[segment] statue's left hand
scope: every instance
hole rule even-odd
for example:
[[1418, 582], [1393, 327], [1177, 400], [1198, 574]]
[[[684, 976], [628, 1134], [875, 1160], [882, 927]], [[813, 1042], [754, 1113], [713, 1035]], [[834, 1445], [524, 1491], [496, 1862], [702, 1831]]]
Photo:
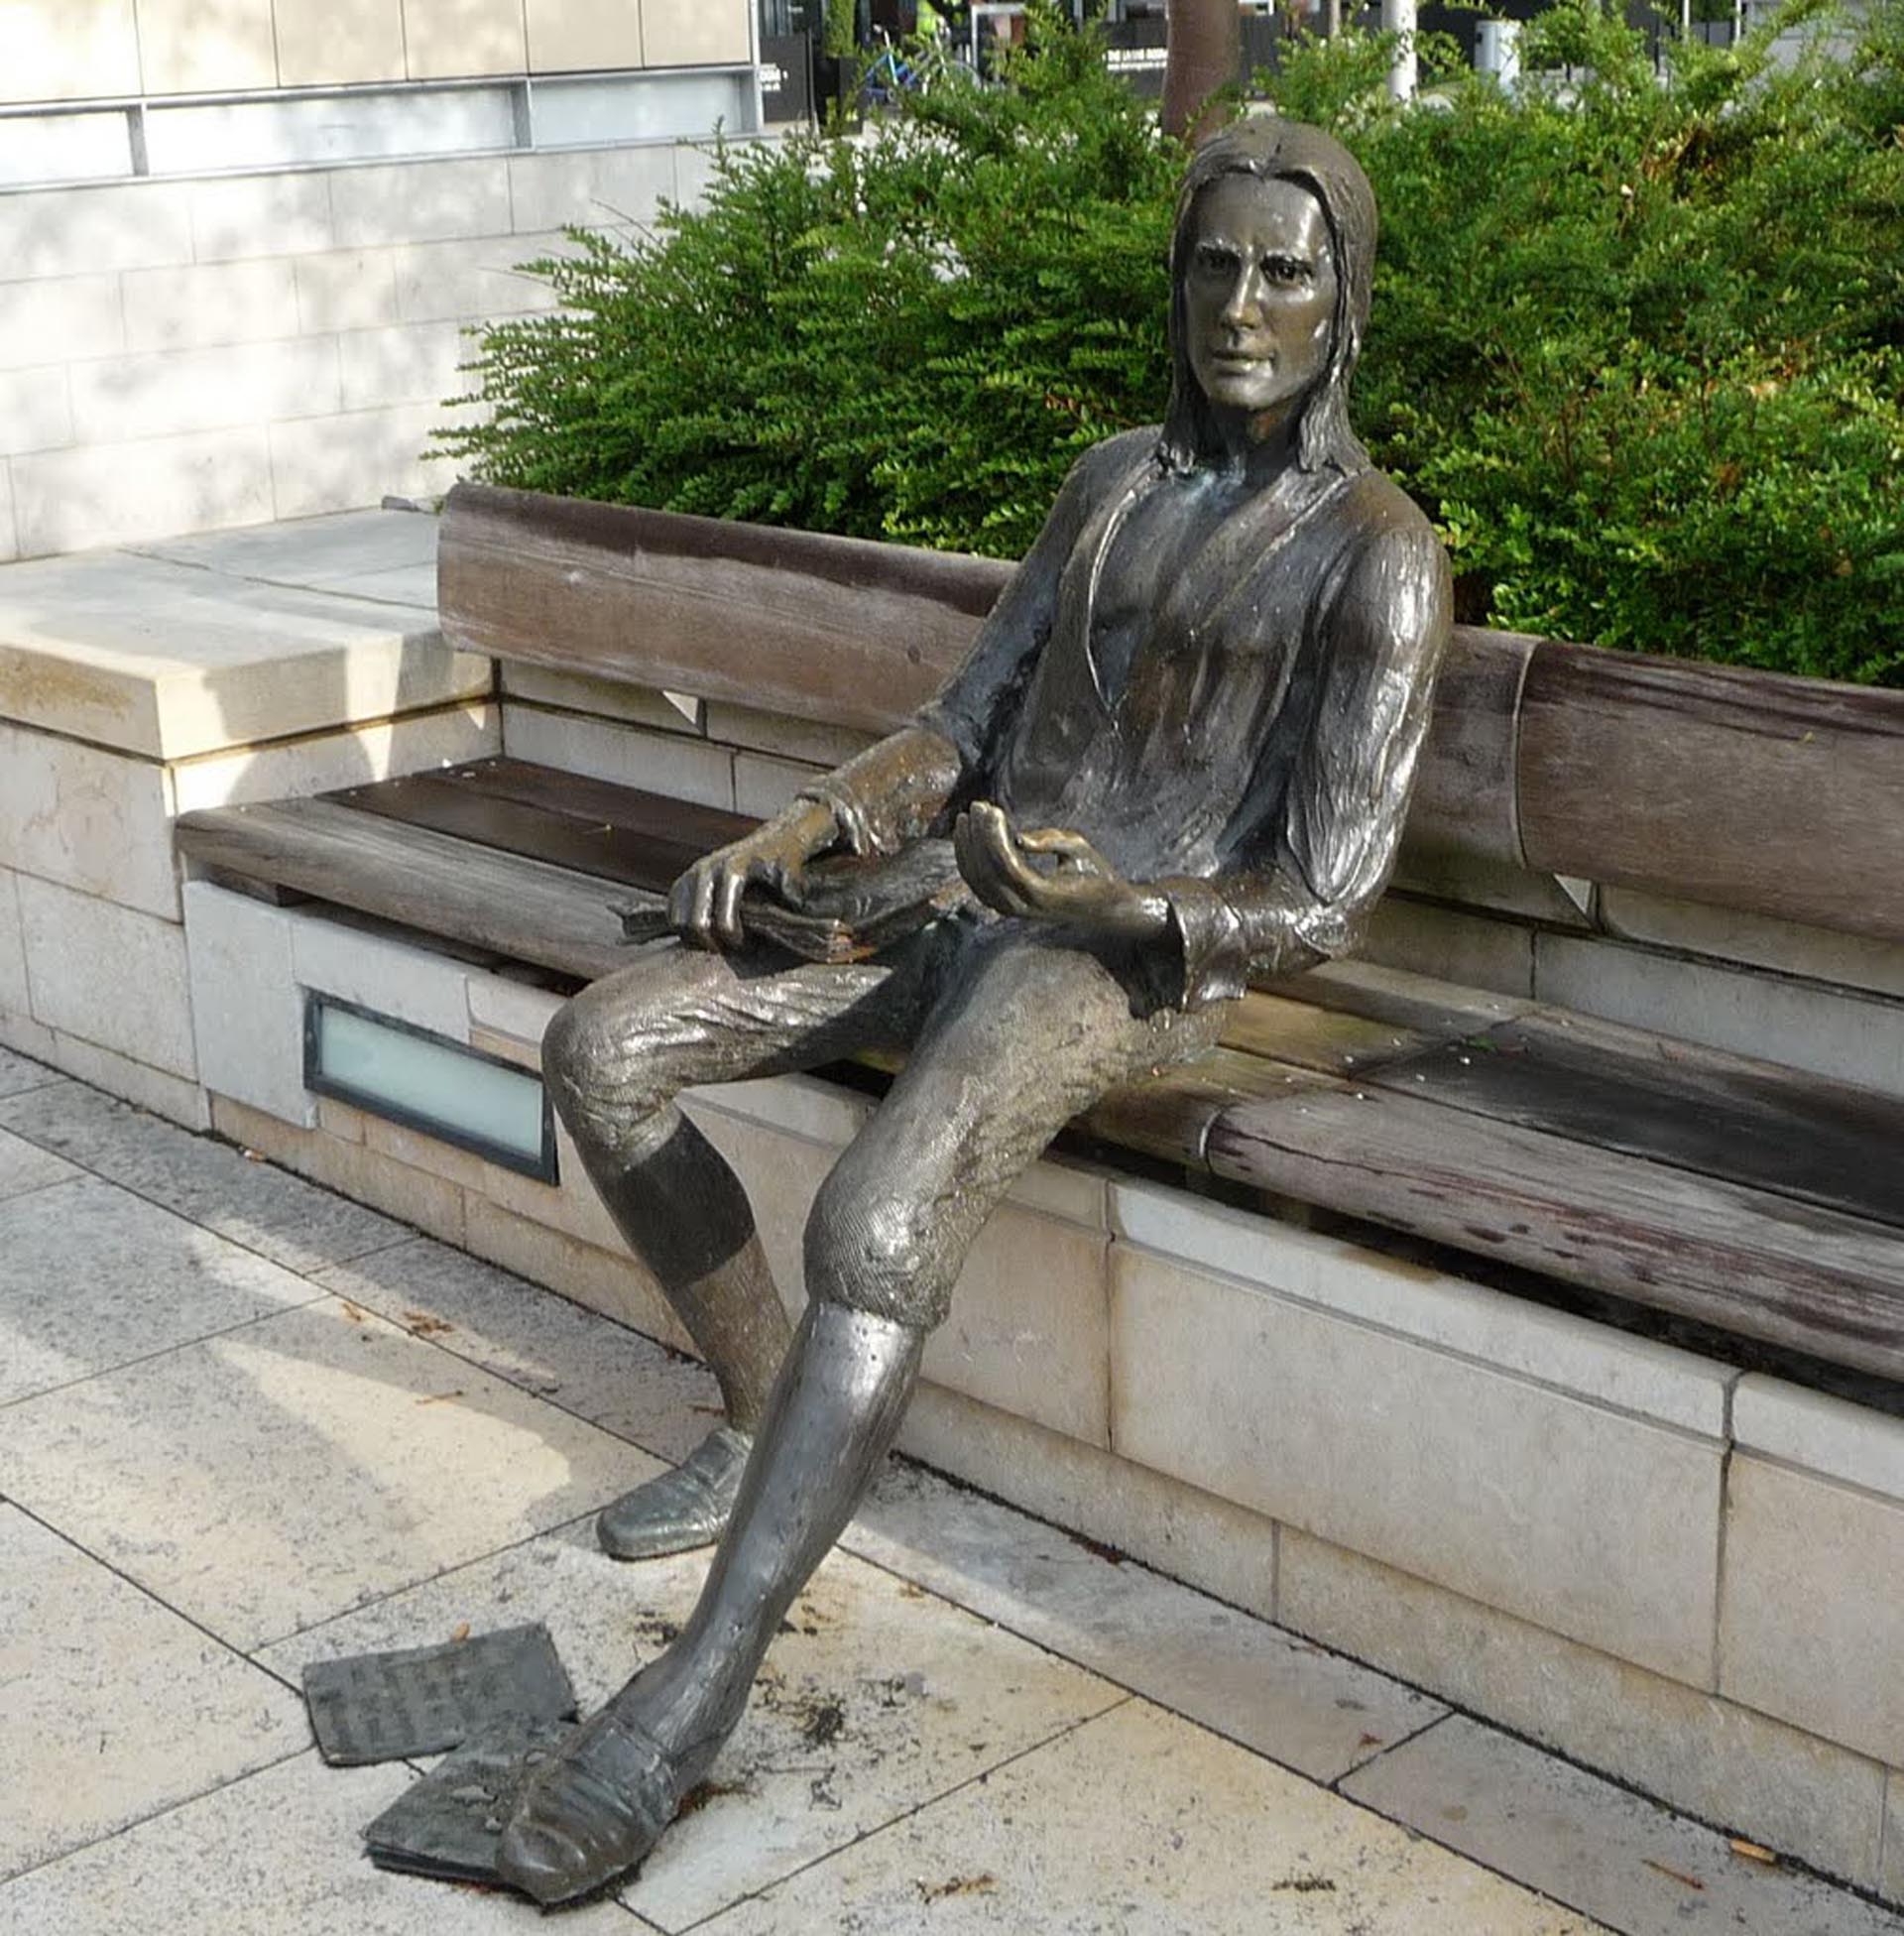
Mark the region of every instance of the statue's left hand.
[[[1000, 806], [981, 800], [959, 816], [954, 829], [954, 843], [961, 874], [980, 900], [1001, 913], [1081, 926], [1139, 940], [1160, 935], [1168, 925], [1170, 908], [1161, 893], [1125, 879], [1082, 834], [1059, 828], [1017, 831]], [[1051, 871], [1042, 870], [1033, 857], [1051, 857]]]

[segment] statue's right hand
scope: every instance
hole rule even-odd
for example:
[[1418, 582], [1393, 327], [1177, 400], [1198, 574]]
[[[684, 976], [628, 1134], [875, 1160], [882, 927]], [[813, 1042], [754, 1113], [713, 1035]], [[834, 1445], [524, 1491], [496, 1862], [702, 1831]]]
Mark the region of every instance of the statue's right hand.
[[808, 861], [834, 843], [838, 832], [833, 809], [822, 802], [797, 800], [754, 832], [692, 864], [673, 885], [668, 898], [668, 923], [688, 944], [719, 951], [738, 949], [746, 941], [739, 910], [748, 886], [759, 884], [784, 897]]

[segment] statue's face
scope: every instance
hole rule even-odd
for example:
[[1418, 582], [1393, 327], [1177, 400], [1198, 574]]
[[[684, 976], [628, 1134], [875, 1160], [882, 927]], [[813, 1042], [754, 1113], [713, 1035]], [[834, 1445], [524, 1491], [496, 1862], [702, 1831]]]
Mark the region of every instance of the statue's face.
[[1278, 420], [1322, 377], [1329, 360], [1339, 278], [1325, 218], [1315, 194], [1296, 182], [1230, 173], [1199, 193], [1190, 215], [1183, 292], [1183, 315], [1191, 370], [1209, 402], [1216, 407]]

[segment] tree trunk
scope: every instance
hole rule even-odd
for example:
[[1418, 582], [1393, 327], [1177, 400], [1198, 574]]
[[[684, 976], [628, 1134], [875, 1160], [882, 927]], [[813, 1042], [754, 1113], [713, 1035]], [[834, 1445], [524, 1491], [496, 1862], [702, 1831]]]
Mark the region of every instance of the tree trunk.
[[1212, 98], [1236, 83], [1241, 58], [1241, 29], [1237, 0], [1169, 0], [1167, 49], [1160, 121], [1165, 132], [1185, 136], [1195, 145], [1222, 126], [1223, 115], [1212, 108]]

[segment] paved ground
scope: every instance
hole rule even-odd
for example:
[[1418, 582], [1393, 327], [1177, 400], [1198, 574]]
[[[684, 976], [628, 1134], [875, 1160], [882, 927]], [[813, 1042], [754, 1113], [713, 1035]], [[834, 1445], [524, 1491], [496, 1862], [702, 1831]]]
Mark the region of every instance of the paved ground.
[[[359, 1829], [416, 1775], [410, 1766], [327, 1770], [309, 1745], [298, 1674], [308, 1659], [544, 1619], [590, 1706], [656, 1648], [690, 1604], [705, 1556], [619, 1568], [591, 1547], [592, 1511], [705, 1430], [712, 1390], [701, 1374], [635, 1336], [392, 1222], [0, 1050], [0, 1932], [390, 1936], [536, 1928], [524, 1901], [376, 1873], [359, 1855]], [[805, 1931], [1485, 1936], [1741, 1931], [1773, 1936], [1904, 1936], [1904, 1920], [1802, 1876], [1742, 1859], [1720, 1837], [1266, 1625], [898, 1463], [797, 1607], [708, 1796], [616, 1900], [570, 1914], [564, 1928], [789, 1936]]]

